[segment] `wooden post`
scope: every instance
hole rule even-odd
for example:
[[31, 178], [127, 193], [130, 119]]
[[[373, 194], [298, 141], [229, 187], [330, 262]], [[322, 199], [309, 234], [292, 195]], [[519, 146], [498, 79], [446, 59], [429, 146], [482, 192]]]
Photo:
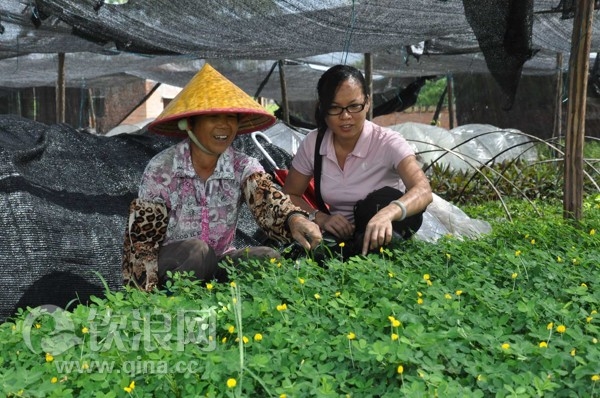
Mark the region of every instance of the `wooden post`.
[[66, 106], [65, 93], [65, 53], [58, 53], [58, 73], [56, 89], [56, 119], [57, 123], [65, 123], [65, 110]]
[[93, 98], [93, 91], [90, 87], [87, 91], [88, 95], [89, 107], [90, 114], [89, 119], [89, 124], [90, 130], [94, 130], [95, 133], [97, 133], [97, 121], [94, 103]]
[[287, 88], [285, 79], [284, 64], [284, 60], [279, 60], [278, 65], [280, 80], [281, 91], [282, 99], [282, 104], [283, 122], [290, 126], [289, 109], [287, 94]]
[[372, 57], [372, 53], [364, 53], [365, 76], [365, 80], [367, 85], [367, 93], [371, 101], [371, 105], [367, 114], [367, 120], [372, 120], [373, 116], [374, 101], [373, 100], [373, 76]]
[[557, 53], [556, 56], [557, 69], [556, 72], [556, 81], [555, 110], [554, 115], [553, 138], [560, 140], [562, 136], [562, 100], [563, 82], [562, 73], [563, 53]]
[[566, 146], [565, 151], [563, 217], [578, 220], [582, 217], [583, 191], [583, 148], [585, 132], [587, 85], [589, 63], [589, 55], [591, 47], [593, 12], [594, 2], [587, 0], [576, 0], [576, 8], [573, 23], [573, 32], [571, 42], [571, 50], [569, 64], [569, 100], [567, 114]]

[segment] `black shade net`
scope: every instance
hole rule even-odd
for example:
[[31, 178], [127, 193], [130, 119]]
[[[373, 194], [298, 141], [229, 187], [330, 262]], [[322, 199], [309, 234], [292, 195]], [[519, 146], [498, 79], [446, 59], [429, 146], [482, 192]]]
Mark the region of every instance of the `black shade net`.
[[[102, 296], [104, 290], [102, 277], [111, 290], [122, 288], [121, 265], [123, 240], [129, 204], [137, 195], [138, 185], [147, 162], [156, 154], [176, 142], [172, 139], [150, 134], [130, 134], [106, 137], [76, 130], [66, 125], [46, 125], [14, 116], [0, 116], [0, 205], [3, 210], [0, 214], [0, 278], [2, 285], [0, 296], [0, 317], [2, 322], [20, 307], [53, 304], [64, 308], [72, 301], [86, 303], [91, 295]], [[248, 209], [244, 204], [235, 243], [238, 248], [270, 242], [258, 228]], [[236, 138], [235, 147], [257, 157], [266, 168], [273, 169], [251, 140], [249, 134]], [[289, 162], [290, 155], [274, 145], [264, 142], [263, 147], [284, 166]]]

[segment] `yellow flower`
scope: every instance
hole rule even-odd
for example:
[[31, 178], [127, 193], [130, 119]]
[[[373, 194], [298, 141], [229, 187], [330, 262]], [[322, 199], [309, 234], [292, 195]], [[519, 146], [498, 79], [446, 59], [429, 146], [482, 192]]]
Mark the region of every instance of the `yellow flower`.
[[50, 381], [52, 384], [56, 383], [58, 382], [58, 378], [56, 377], [52, 377]]
[[519, 250], [518, 249], [515, 253], [515, 256], [520, 256], [522, 252]]
[[566, 331], [566, 327], [563, 325], [558, 325], [556, 329], [557, 332], [562, 334], [563, 333]]
[[89, 329], [87, 327], [83, 327], [81, 330], [82, 333], [85, 334], [89, 333]]
[[230, 325], [228, 329], [229, 333], [232, 334], [235, 332], [235, 326], [231, 325]]
[[454, 293], [458, 296], [459, 296], [464, 292], [462, 290], [458, 290]]
[[539, 347], [542, 348], [547, 348], [548, 344], [547, 346], [547, 342], [543, 341], [539, 343]]
[[128, 387], [124, 387], [124, 391], [128, 392], [126, 393], [131, 393], [135, 388], [135, 381], [131, 381], [131, 382]]
[[592, 314], [597, 314], [597, 311], [596, 310], [592, 310], [590, 313], [590, 314], [594, 315]]
[[592, 381], [596, 382], [600, 380], [600, 375], [596, 374], [592, 376], [591, 379]]
[[430, 280], [430, 275], [428, 274], [424, 274], [423, 277], [423, 279], [427, 281], [428, 280]]
[[209, 283], [206, 284], [206, 289], [210, 291], [211, 290], [213, 289], [213, 284]]
[[399, 337], [398, 334], [394, 333], [392, 333], [391, 336], [392, 341], [394, 341], [398, 340]]
[[443, 296], [447, 299], [452, 299], [452, 296], [448, 293], [447, 293]]
[[451, 259], [451, 254], [447, 253], [445, 254], [448, 261], [449, 260]]
[[597, 338], [592, 338], [592, 342], [593, 344], [597, 344], [598, 342]]
[[278, 268], [281, 268], [282, 265], [281, 262], [278, 262], [277, 265]]
[[432, 284], [431, 280], [427, 280], [426, 282], [428, 286], [432, 286]]
[[501, 346], [502, 349], [504, 350], [508, 350], [510, 348], [510, 344], [506, 343], [503, 343]]
[[276, 309], [279, 311], [283, 311], [287, 310], [287, 305], [284, 303], [280, 305], [277, 305]]
[[586, 317], [586, 322], [589, 323], [591, 322], [593, 318], [591, 316], [587, 316], [589, 317]]
[[355, 333], [351, 332], [349, 334], [348, 332], [347, 338], [350, 340], [354, 340], [356, 337]]
[[345, 242], [341, 242], [340, 244], [339, 242], [339, 247], [341, 247], [341, 248], [345, 247]]
[[229, 378], [227, 381], [227, 387], [231, 389], [232, 388], [236, 387], [237, 383], [236, 379], [233, 378]]
[[230, 286], [235, 288], [236, 286], [236, 284], [233, 280], [231, 283], [230, 281]]
[[587, 288], [587, 285], [585, 283], [581, 283], [581, 285], [580, 286], [584, 288]]
[[380, 249], [380, 253], [383, 253], [384, 249], [383, 251], [383, 246], [381, 246]]
[[574, 348], [570, 351], [570, 355], [573, 356], [577, 355], [576, 354], [576, 349]]
[[316, 293], [315, 292], [314, 297], [317, 301], [318, 300], [321, 298], [320, 294]]
[[237, 302], [237, 298], [233, 297], [232, 300], [232, 301], [235, 305]]
[[89, 366], [87, 362], [84, 362], [82, 365], [82, 369], [86, 370], [89, 369]]
[[256, 333], [254, 337], [254, 340], [257, 341], [262, 341], [263, 337], [262, 334], [258, 333]]
[[477, 377], [477, 381], [481, 381], [485, 379], [484, 378], [480, 373]]
[[224, 344], [227, 342], [227, 337], [223, 337], [221, 341], [223, 345]]
[[511, 277], [512, 279], [516, 279], [518, 276], [518, 274], [516, 273], [512, 273]]
[[270, 261], [271, 264], [273, 264], [277, 261], [276, 260], [275, 258], [271, 258]]
[[298, 278], [298, 280], [300, 284], [304, 284], [305, 282], [306, 281], [302, 278]]
[[283, 393], [281, 394], [280, 394], [279, 398], [287, 398], [287, 395]]
[[573, 258], [572, 260], [572, 264], [575, 265], [576, 265], [580, 262], [579, 261], [577, 258]]
[[554, 326], [553, 322], [549, 322], [551, 323], [548, 323], [547, 328], [547, 330], [552, 330]]
[[339, 297], [341, 294], [341, 292], [337, 291], [339, 292], [335, 292], [335, 297]]
[[403, 374], [404, 370], [403, 366], [401, 365], [400, 364], [397, 368], [397, 373], [399, 374]]
[[589, 233], [589, 234], [593, 236], [594, 234], [595, 236], [596, 230], [595, 229], [591, 229]]
[[423, 299], [422, 298], [418, 298], [417, 300], [417, 304], [420, 305], [424, 304], [423, 303]]
[[396, 275], [392, 272], [389, 272], [388, 275], [391, 279], [392, 278]]
[[50, 353], [46, 353], [45, 358], [46, 362], [51, 362], [55, 359], [54, 358]]
[[563, 259], [559, 256], [557, 256], [557, 262], [561, 263], [562, 261], [563, 263]]
[[422, 293], [421, 292], [417, 292], [417, 296], [420, 297], [422, 297]]
[[37, 323], [33, 326], [37, 329], [41, 328], [41, 325], [38, 323]]
[[534, 245], [536, 241], [534, 240], [536, 239], [533, 239], [529, 242], [533, 245]]

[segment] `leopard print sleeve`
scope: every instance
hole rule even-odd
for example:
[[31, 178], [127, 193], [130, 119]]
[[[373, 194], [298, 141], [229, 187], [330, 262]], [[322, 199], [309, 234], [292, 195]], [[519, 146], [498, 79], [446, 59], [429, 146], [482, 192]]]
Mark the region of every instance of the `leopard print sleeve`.
[[288, 195], [279, 190], [273, 185], [272, 178], [268, 173], [262, 172], [258, 172], [250, 175], [244, 182], [242, 187], [245, 200], [249, 207], [258, 225], [266, 233], [269, 238], [282, 242], [290, 242], [292, 238], [287, 222], [288, 217], [294, 213], [306, 213], [292, 203]]
[[135, 286], [145, 291], [152, 291], [158, 284], [158, 256], [159, 246], [166, 234], [168, 218], [166, 205], [136, 198], [131, 203], [129, 209], [129, 217], [124, 239], [122, 267], [123, 280], [125, 285]]

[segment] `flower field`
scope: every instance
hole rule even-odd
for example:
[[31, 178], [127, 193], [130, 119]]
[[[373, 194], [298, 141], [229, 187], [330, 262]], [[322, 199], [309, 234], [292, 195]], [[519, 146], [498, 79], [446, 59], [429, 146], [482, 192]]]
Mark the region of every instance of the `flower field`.
[[147, 294], [132, 289], [109, 293], [89, 306], [78, 305], [66, 311], [28, 310], [0, 326], [0, 395], [26, 397], [535, 397], [600, 397], [600, 196], [586, 197], [583, 219], [578, 223], [562, 220], [560, 204], [537, 204], [544, 215], [535, 215], [527, 204], [511, 201], [512, 223], [503, 218], [504, 210], [494, 203], [468, 208], [469, 215], [492, 221], [493, 232], [476, 240], [461, 240], [449, 236], [434, 244], [417, 241], [399, 242], [376, 254], [340, 262], [335, 255], [322, 268], [310, 259], [250, 262], [231, 273], [231, 282], [203, 284], [178, 276], [166, 291]]

